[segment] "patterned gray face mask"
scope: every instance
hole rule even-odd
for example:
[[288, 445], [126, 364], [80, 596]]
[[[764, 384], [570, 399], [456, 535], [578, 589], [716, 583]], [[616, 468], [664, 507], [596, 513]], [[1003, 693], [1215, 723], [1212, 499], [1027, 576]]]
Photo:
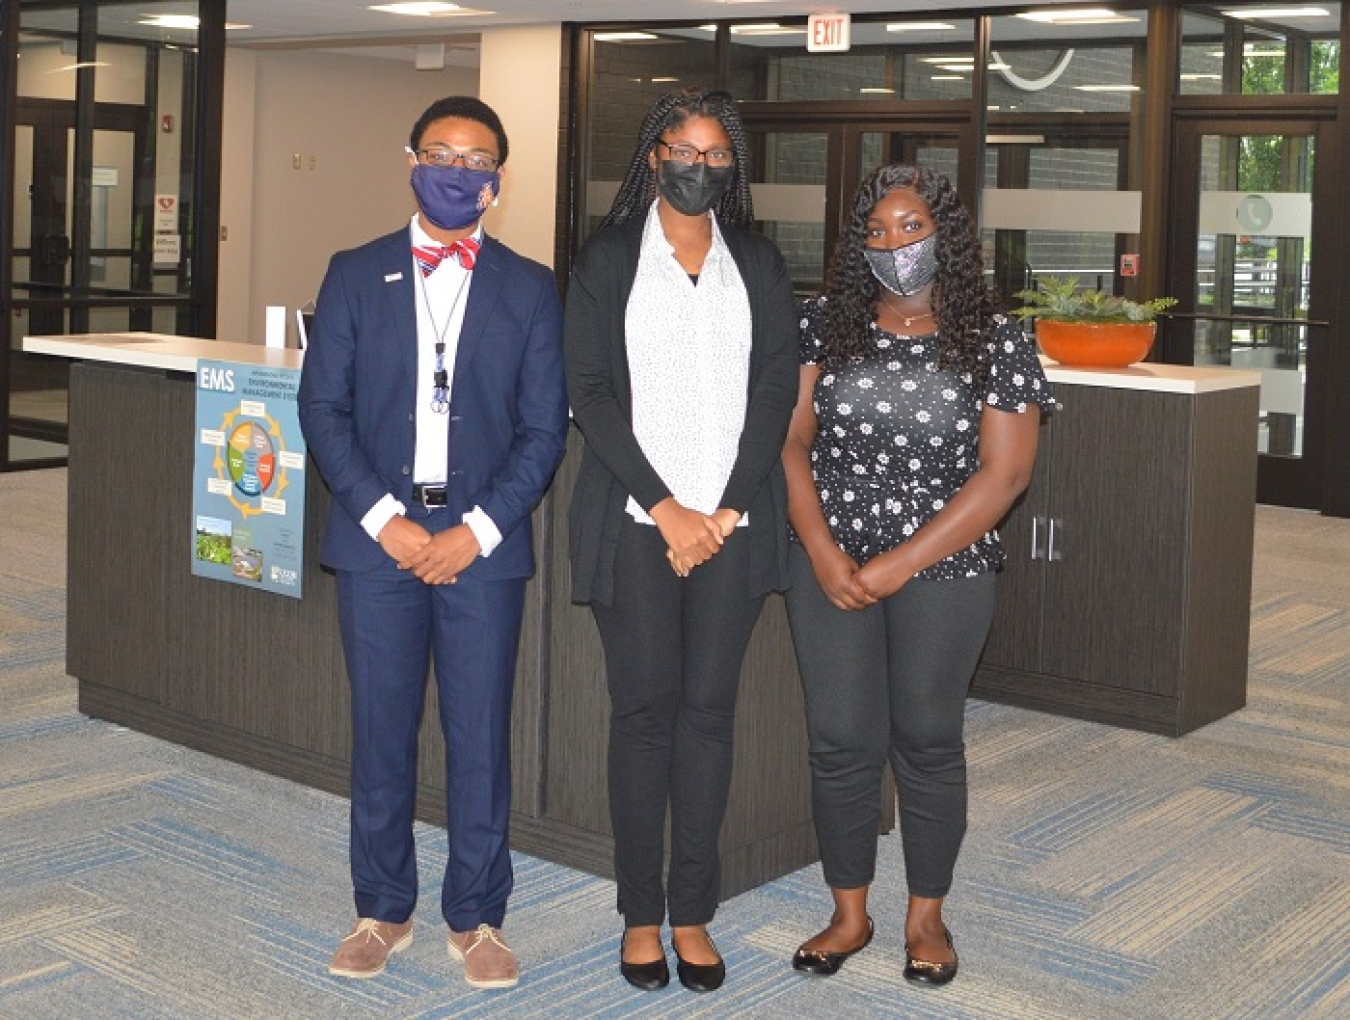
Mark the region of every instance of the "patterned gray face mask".
[[934, 233], [918, 242], [894, 249], [865, 247], [864, 252], [874, 275], [883, 286], [897, 295], [908, 297], [918, 293], [934, 279], [938, 270], [938, 234]]

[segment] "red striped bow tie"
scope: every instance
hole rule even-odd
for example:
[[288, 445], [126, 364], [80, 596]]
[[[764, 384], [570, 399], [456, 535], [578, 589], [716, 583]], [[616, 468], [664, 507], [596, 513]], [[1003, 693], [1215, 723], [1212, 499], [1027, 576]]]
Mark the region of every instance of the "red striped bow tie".
[[447, 246], [413, 246], [412, 250], [416, 261], [424, 277], [428, 276], [435, 271], [443, 260], [453, 255], [464, 269], [472, 270], [475, 266], [480, 246], [479, 242], [472, 238], [466, 238], [454, 242]]

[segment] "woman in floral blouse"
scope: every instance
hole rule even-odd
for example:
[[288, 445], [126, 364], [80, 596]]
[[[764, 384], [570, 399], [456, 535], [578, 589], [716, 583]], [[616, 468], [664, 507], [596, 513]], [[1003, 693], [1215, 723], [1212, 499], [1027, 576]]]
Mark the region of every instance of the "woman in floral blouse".
[[835, 252], [826, 290], [803, 305], [799, 396], [783, 455], [794, 538], [788, 606], [806, 700], [816, 831], [835, 910], [828, 925], [799, 948], [792, 961], [796, 970], [830, 975], [873, 937], [866, 896], [875, 870], [882, 770], [889, 757], [900, 795], [900, 820], [909, 893], [904, 978], [921, 984], [946, 984], [957, 972], [957, 956], [941, 914], [966, 826], [967, 784], [963, 737], [964, 700], [993, 615], [994, 575], [1004, 558], [994, 527], [1028, 483], [1034, 465], [1041, 408], [1049, 403], [1048, 388], [1033, 346], [1014, 322], [998, 314], [983, 278], [979, 241], [969, 217], [947, 178], [927, 168], [891, 164], [877, 170], [861, 185]]

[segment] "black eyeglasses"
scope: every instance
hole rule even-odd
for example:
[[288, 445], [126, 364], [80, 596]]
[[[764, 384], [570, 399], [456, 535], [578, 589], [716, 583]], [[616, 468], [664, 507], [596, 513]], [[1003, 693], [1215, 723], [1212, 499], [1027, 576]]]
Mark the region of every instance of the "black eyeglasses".
[[693, 166], [701, 156], [709, 167], [727, 167], [734, 165], [735, 155], [732, 150], [716, 147], [704, 150], [687, 143], [670, 143], [658, 139], [658, 144], [665, 146], [672, 161]]
[[477, 151], [463, 152], [444, 146], [431, 146], [419, 150], [406, 149], [411, 153], [423, 164], [441, 167], [448, 167], [458, 163], [466, 168], [477, 171], [490, 172], [498, 168], [499, 160], [489, 154]]

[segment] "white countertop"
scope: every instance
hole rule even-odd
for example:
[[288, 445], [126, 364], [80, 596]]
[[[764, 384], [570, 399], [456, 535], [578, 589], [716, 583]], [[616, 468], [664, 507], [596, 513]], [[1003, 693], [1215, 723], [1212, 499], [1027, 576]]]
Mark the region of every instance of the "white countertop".
[[[195, 373], [199, 359], [299, 368], [304, 358], [300, 350], [268, 348], [262, 345], [157, 334], [129, 332], [23, 338], [23, 351], [90, 361]], [[1078, 385], [1192, 394], [1261, 385], [1258, 372], [1213, 366], [1184, 366], [1144, 363], [1121, 369], [1073, 368], [1062, 366], [1042, 357], [1048, 381], [1057, 385]]]
[[53, 336], [23, 337], [23, 350], [30, 353], [51, 355], [81, 360], [195, 373], [199, 360], [225, 361], [262, 366], [300, 368], [303, 358], [302, 352], [295, 349], [277, 349], [255, 344], [137, 332]]
[[1049, 381], [1055, 385], [1075, 385], [1194, 394], [1238, 388], [1261, 386], [1261, 377], [1258, 372], [1217, 366], [1183, 366], [1144, 362], [1125, 368], [1079, 368], [1062, 366], [1041, 355], [1041, 361]]

